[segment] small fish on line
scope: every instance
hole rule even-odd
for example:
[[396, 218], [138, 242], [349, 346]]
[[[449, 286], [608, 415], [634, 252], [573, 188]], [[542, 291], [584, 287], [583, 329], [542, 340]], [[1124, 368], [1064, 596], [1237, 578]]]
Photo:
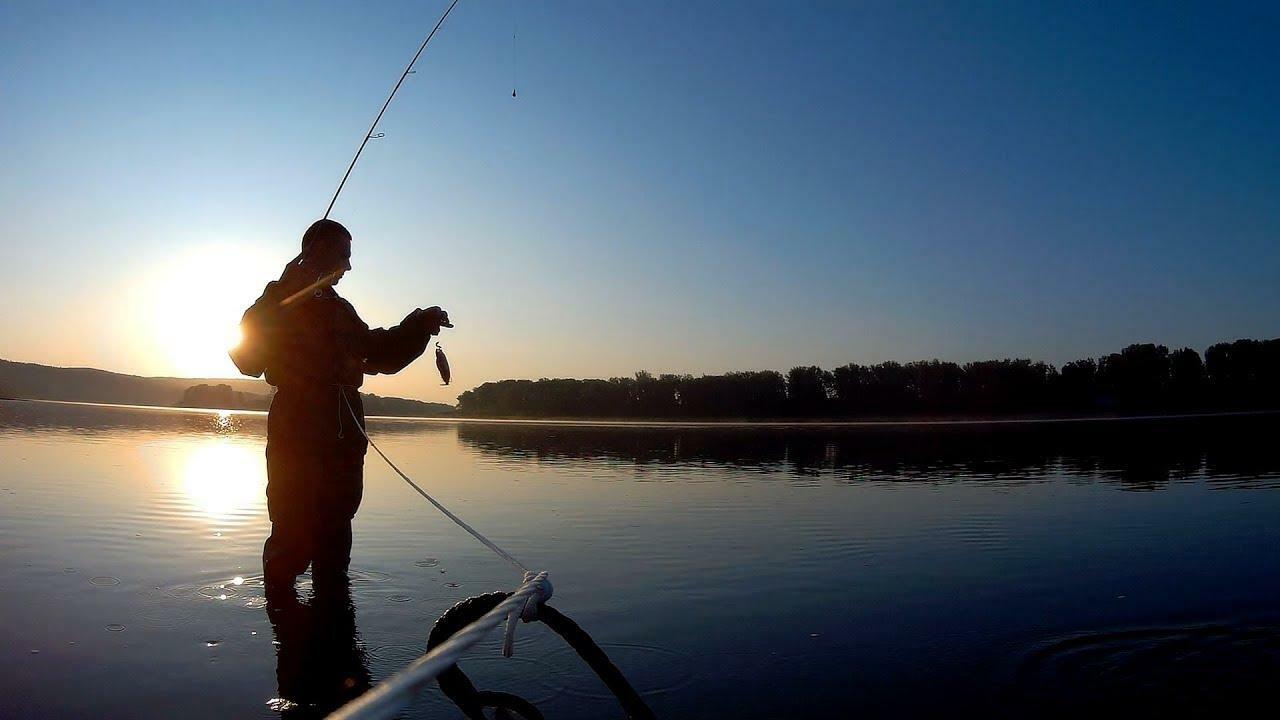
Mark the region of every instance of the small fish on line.
[[440, 344], [437, 341], [435, 350], [436, 356], [436, 364], [444, 386], [450, 385], [451, 375], [448, 360]]

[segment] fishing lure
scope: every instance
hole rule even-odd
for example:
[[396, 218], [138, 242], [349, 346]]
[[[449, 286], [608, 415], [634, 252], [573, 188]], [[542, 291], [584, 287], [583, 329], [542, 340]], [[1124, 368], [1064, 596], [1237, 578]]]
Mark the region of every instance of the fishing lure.
[[437, 342], [435, 351], [436, 357], [436, 365], [442, 380], [444, 387], [450, 385], [451, 375], [448, 360], [439, 342]]

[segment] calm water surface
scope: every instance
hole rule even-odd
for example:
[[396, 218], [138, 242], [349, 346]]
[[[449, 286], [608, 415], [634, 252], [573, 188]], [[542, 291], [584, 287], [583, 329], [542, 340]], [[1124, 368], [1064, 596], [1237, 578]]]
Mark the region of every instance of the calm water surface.
[[[1276, 415], [1208, 420], [946, 427], [757, 429], [571, 426], [371, 420], [370, 433], [403, 470], [525, 563], [552, 572], [556, 606], [590, 632], [661, 718], [990, 716], [1115, 711], [1137, 717], [1173, 709], [1206, 716], [1255, 701], [1272, 702], [1280, 671], [1280, 457]], [[517, 586], [518, 576], [409, 490], [372, 453], [367, 460], [365, 502], [356, 520], [351, 607], [323, 610], [304, 601], [286, 615], [268, 617], [261, 585], [260, 551], [266, 533], [263, 415], [0, 401], [0, 717], [276, 717], [335, 677], [384, 678], [421, 653], [434, 619], [463, 597]], [[478, 687], [521, 694], [550, 718], [618, 717], [617, 703], [563, 643], [539, 624], [521, 627], [515, 659], [501, 659], [496, 636], [461, 665]], [[460, 712], [433, 686], [404, 716], [458, 718]]]

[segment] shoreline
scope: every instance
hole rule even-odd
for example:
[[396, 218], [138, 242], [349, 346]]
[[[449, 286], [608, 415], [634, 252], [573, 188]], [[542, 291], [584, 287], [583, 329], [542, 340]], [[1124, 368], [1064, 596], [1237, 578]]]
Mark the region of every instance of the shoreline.
[[[1187, 413], [1154, 413], [1135, 415], [1114, 415], [1027, 417], [967, 417], [949, 418], [929, 417], [839, 420], [826, 418], [722, 419], [605, 418], [578, 418], [564, 417], [550, 418], [438, 416], [401, 416], [365, 415], [370, 420], [448, 423], [615, 427], [760, 428], [796, 429], [809, 428], [866, 428], [1037, 425], [1054, 425], [1261, 417], [1280, 417], [1280, 409]], [[158, 410], [194, 413], [232, 413], [266, 416], [266, 410], [219, 408], [199, 408], [157, 405], [143, 405], [29, 398], [0, 398], [0, 401], [27, 402], [142, 410]]]
[[1262, 410], [1099, 416], [983, 418], [911, 418], [843, 420], [822, 418], [768, 419], [694, 419], [578, 418], [477, 418], [459, 416], [419, 419], [446, 422], [473, 423], [585, 426], [649, 427], [732, 427], [800, 429], [805, 428], [870, 428], [1008, 425], [1036, 425], [1141, 422], [1167, 420], [1183, 420], [1280, 416], [1280, 409]]

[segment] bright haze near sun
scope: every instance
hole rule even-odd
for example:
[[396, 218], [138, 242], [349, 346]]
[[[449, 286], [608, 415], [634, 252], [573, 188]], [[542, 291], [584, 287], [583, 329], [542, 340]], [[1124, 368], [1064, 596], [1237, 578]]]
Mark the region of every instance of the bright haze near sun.
[[[1280, 310], [1280, 132], [1280, 12], [1275, 4], [803, 3], [496, 3], [461, 0], [389, 109], [332, 213], [354, 234], [352, 266], [339, 289], [372, 327], [393, 325], [416, 307], [444, 306], [457, 327], [442, 336], [455, 384], [442, 388], [429, 355], [397, 376], [369, 378], [367, 391], [448, 402], [470, 387], [502, 378], [627, 376], [637, 371], [696, 373], [901, 360], [1029, 357], [1059, 364], [1145, 341], [1197, 348], [1239, 337], [1274, 337]], [[0, 3], [0, 358], [150, 375], [236, 377], [226, 353], [241, 314], [297, 253], [303, 230], [321, 216], [348, 162], [393, 83], [447, 3], [386, 1], [372, 11], [362, 3]]]
[[166, 257], [144, 273], [133, 302], [132, 314], [138, 321], [134, 343], [148, 348], [147, 354], [157, 359], [160, 368], [169, 367], [176, 376], [195, 377], [220, 377], [229, 375], [227, 350], [241, 342], [239, 319], [245, 308], [263, 289], [263, 278], [270, 278], [277, 269], [266, 253], [234, 244], [212, 244], [185, 249]]

